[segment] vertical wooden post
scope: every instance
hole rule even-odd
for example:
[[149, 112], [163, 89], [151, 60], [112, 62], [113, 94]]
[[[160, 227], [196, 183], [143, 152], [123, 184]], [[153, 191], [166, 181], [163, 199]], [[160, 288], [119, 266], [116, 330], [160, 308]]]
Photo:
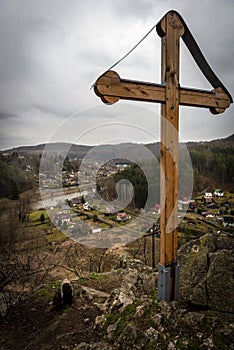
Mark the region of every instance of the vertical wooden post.
[[[162, 55], [161, 70], [161, 79], [162, 83], [166, 88], [166, 97], [165, 104], [161, 104], [161, 144], [160, 167], [160, 206], [162, 209], [160, 219], [160, 228], [161, 232], [160, 239], [160, 265], [170, 269], [166, 272], [170, 275], [170, 281], [167, 286], [163, 285], [164, 292], [169, 296], [169, 300], [174, 300], [175, 272], [175, 267], [177, 255], [177, 229], [178, 211], [177, 207], [178, 199], [178, 139], [179, 117], [179, 44], [180, 36], [183, 35], [183, 24], [174, 12], [168, 14], [163, 18], [161, 26], [165, 34], [161, 40], [161, 51]], [[168, 287], [171, 291], [165, 291]]]

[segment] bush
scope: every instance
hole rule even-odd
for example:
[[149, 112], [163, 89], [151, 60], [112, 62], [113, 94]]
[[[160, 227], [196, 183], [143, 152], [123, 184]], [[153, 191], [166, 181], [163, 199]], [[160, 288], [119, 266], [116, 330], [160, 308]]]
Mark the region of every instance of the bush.
[[94, 222], [98, 221], [98, 217], [95, 213], [93, 216], [93, 220]]
[[40, 218], [41, 219], [39, 219], [41, 223], [44, 223], [45, 219], [45, 217], [44, 213], [41, 213]]

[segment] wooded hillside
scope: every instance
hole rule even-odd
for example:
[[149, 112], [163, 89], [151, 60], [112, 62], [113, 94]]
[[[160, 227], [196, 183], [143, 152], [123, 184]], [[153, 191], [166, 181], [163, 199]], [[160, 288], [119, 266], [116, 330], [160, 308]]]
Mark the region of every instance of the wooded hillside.
[[[180, 176], [182, 175], [183, 180], [180, 185], [180, 191], [186, 196], [186, 187], [192, 175], [194, 179], [193, 192], [197, 193], [207, 189], [221, 188], [230, 191], [234, 190], [234, 134], [229, 137], [208, 142], [190, 142], [186, 144], [188, 150], [190, 155], [192, 164], [187, 163], [181, 146], [179, 160], [180, 164], [179, 168]], [[24, 191], [32, 187], [32, 178], [38, 175], [40, 163], [40, 159], [44, 145], [39, 146], [21, 147], [6, 151], [1, 155], [0, 164], [0, 197], [7, 197], [12, 199], [16, 199], [19, 193]], [[85, 146], [73, 145], [69, 148], [66, 144], [59, 143], [50, 145], [52, 150], [56, 149], [58, 154], [64, 154], [64, 146], [68, 151], [66, 159], [82, 159], [86, 153], [92, 149], [92, 146]], [[147, 188], [144, 175], [136, 166], [132, 165], [126, 172], [116, 177], [116, 181], [126, 175], [129, 180], [133, 179], [133, 184], [138, 186], [138, 195]], [[95, 148], [97, 151], [101, 146], [101, 153], [103, 157], [106, 153], [109, 159], [109, 153], [112, 152], [112, 159], [115, 159], [115, 151], [120, 147], [126, 148], [126, 159], [131, 152], [131, 159], [138, 155], [138, 149], [137, 144], [126, 144], [122, 145], [100, 145]], [[144, 145], [159, 159], [159, 143]], [[152, 174], [150, 182], [159, 185], [159, 170], [152, 166]], [[149, 160], [145, 160], [144, 167], [149, 168], [153, 163]], [[96, 161], [100, 150], [93, 153]], [[26, 172], [29, 163], [31, 165], [30, 172]], [[140, 197], [137, 202], [143, 203]], [[146, 194], [141, 197], [148, 196]]]

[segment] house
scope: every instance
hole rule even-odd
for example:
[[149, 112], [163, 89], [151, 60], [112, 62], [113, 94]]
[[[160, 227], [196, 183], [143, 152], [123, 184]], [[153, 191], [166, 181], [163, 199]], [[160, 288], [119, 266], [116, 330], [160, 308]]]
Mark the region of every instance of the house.
[[160, 204], [155, 204], [154, 208], [157, 214], [160, 214]]
[[150, 233], [150, 229], [152, 228], [152, 222], [147, 222], [148, 223], [145, 223], [144, 227], [148, 233], [149, 231]]
[[225, 215], [224, 217], [223, 215], [223, 225], [225, 228], [229, 228], [234, 227], [234, 217], [232, 216]]
[[92, 228], [91, 233], [93, 234], [102, 232], [102, 228], [96, 227], [94, 228]]
[[83, 209], [86, 210], [91, 210], [91, 208], [88, 202], [85, 202], [83, 205]]
[[132, 219], [130, 218], [132, 217], [128, 214], [124, 212], [122, 213], [118, 213], [116, 218], [118, 222], [119, 221], [124, 221]]
[[216, 214], [215, 216], [215, 213], [211, 212], [206, 212], [205, 217], [208, 218], [215, 218]]
[[182, 202], [181, 204], [178, 200], [178, 210], [181, 211], [183, 210], [183, 207]]
[[215, 189], [214, 194], [213, 192], [214, 196], [220, 197], [223, 197], [224, 196], [224, 192], [220, 189]]
[[112, 214], [116, 212], [118, 210], [114, 209], [116, 208], [112, 206], [108, 206], [107, 208], [106, 206], [106, 214]]
[[195, 210], [198, 206], [198, 203], [195, 201], [190, 201], [189, 206], [189, 207], [191, 210]]
[[213, 196], [211, 192], [206, 192], [204, 195], [204, 199], [212, 199]]
[[61, 213], [58, 213], [55, 219], [56, 224], [59, 226], [63, 225], [66, 221], [66, 224], [71, 224], [72, 220], [72, 216], [71, 213], [65, 213], [59, 212]]
[[77, 197], [73, 198], [70, 200], [70, 206], [75, 207], [79, 206], [81, 203], [81, 198]]
[[61, 210], [62, 208], [62, 213], [65, 214], [66, 213], [70, 213], [70, 209], [65, 203], [63, 206], [62, 204]]
[[205, 201], [206, 205], [209, 205], [213, 203], [213, 202], [212, 198], [205, 198]]
[[191, 200], [187, 197], [183, 197], [181, 201], [179, 202], [183, 205], [189, 205], [190, 201]]

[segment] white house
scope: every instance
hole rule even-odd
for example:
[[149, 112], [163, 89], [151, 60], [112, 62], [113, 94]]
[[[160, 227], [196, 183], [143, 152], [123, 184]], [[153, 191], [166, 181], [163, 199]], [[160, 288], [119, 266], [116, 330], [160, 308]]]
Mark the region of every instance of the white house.
[[224, 196], [224, 192], [221, 191], [221, 189], [215, 189], [214, 194], [213, 192], [214, 196], [220, 197], [223, 197]]
[[204, 198], [207, 199], [212, 199], [213, 196], [211, 192], [207, 192], [204, 194]]
[[85, 202], [83, 205], [83, 209], [86, 210], [90, 210], [90, 206], [88, 202]]

